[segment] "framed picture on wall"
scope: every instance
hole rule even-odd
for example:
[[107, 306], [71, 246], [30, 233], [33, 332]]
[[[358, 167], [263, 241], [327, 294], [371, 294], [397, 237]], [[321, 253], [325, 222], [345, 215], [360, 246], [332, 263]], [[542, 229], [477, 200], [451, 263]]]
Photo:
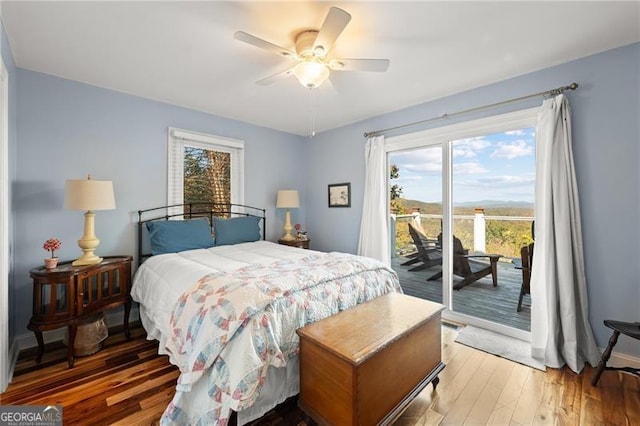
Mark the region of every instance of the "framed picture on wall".
[[351, 207], [350, 183], [341, 183], [337, 184], [328, 184], [328, 207]]

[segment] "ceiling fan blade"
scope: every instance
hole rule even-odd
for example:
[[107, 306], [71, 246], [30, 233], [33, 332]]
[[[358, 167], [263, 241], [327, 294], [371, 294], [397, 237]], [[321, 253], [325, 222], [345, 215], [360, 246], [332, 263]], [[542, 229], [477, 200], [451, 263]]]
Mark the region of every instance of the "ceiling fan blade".
[[334, 59], [329, 62], [330, 69], [337, 71], [358, 71], [381, 72], [386, 72], [391, 62], [387, 59]]
[[242, 31], [238, 31], [234, 33], [234, 38], [257, 47], [277, 54], [289, 58], [294, 59], [298, 58], [297, 57], [296, 53], [290, 50], [274, 44], [264, 40]]
[[282, 71], [270, 76], [257, 81], [256, 80], [256, 84], [265, 86], [276, 82], [289, 76], [294, 75], [294, 68], [296, 67], [292, 67]]
[[336, 7], [332, 7], [326, 17], [320, 29], [313, 46], [314, 52], [317, 56], [324, 58], [331, 49], [334, 43], [343, 31], [351, 19], [351, 15], [342, 9]]

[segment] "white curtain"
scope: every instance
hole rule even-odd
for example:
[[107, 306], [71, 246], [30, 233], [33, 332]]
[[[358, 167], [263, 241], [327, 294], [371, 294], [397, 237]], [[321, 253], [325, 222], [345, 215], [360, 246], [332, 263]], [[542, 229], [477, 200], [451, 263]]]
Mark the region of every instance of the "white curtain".
[[531, 282], [532, 316], [531, 320], [532, 356], [541, 360], [549, 367], [559, 368], [566, 364], [575, 372], [580, 372], [587, 361], [593, 366], [597, 365], [600, 355], [596, 345], [588, 318], [588, 306], [578, 194], [575, 175], [572, 150], [570, 106], [564, 94], [544, 101], [538, 115], [536, 151], [535, 244]]
[[390, 255], [387, 201], [387, 179], [386, 160], [384, 146], [384, 136], [376, 136], [367, 140], [365, 150], [365, 176], [364, 199], [358, 249], [358, 254], [380, 260], [390, 266]]

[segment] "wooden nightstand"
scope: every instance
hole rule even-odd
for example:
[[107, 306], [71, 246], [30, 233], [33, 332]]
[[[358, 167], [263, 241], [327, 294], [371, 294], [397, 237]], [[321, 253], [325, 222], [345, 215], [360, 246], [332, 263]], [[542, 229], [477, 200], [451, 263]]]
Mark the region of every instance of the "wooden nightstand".
[[67, 356], [69, 368], [74, 366], [74, 345], [78, 324], [99, 313], [124, 305], [124, 329], [126, 337], [130, 337], [128, 320], [131, 306], [130, 288], [132, 256], [106, 256], [100, 264], [74, 267], [70, 262], [60, 263], [56, 268], [47, 270], [43, 267], [32, 269], [29, 274], [33, 280], [33, 314], [27, 328], [35, 333], [38, 344], [37, 362], [41, 361], [44, 350], [43, 332], [68, 325], [68, 347]]
[[310, 239], [303, 240], [299, 239], [289, 240], [285, 240], [279, 239], [278, 242], [279, 244], [284, 245], [296, 247], [305, 249], [309, 249], [310, 243]]

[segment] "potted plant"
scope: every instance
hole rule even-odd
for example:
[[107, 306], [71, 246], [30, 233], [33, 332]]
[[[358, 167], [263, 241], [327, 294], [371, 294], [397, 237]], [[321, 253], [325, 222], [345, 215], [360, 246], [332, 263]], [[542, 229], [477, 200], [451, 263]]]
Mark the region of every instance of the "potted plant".
[[58, 257], [55, 256], [55, 251], [61, 247], [61, 243], [58, 239], [54, 238], [50, 238], [45, 241], [42, 248], [50, 252], [51, 252], [51, 257], [44, 259], [45, 267], [47, 269], [52, 269], [57, 267], [58, 261]]
[[302, 232], [301, 230], [302, 228], [300, 224], [295, 224], [295, 226], [294, 226], [297, 232], [296, 238], [299, 240], [306, 240], [308, 239], [307, 234], [306, 232]]

